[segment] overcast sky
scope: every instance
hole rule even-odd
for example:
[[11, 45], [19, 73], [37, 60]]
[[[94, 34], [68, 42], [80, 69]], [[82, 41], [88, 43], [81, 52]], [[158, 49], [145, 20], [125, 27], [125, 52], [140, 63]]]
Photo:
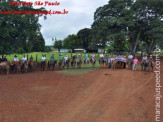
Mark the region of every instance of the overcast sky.
[[[39, 22], [42, 26], [41, 31], [46, 42], [46, 45], [53, 45], [52, 38], [63, 39], [69, 35], [70, 34], [77, 34], [77, 32], [81, 29], [86, 28], [90, 28], [92, 23], [93, 23], [93, 19], [94, 13], [98, 7], [102, 6], [108, 3], [108, 0], [67, 0], [58, 0], [59, 3], [60, 1], [60, 5], [58, 6], [44, 6], [47, 10], [51, 10], [50, 9], [54, 11], [58, 10], [63, 11], [61, 10], [65, 9], [70, 12], [66, 15], [48, 15], [46, 20], [44, 20], [42, 16], [42, 18], [40, 18]], [[49, 2], [55, 2], [55, 0], [46, 0]], [[37, 0], [33, 0], [33, 2], [35, 1]], [[43, 3], [43, 0], [42, 1]]]

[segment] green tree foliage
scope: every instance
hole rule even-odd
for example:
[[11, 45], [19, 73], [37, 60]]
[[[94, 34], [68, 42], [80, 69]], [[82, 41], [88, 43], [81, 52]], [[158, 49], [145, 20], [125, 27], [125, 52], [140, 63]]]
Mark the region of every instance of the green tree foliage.
[[76, 48], [79, 48], [80, 47], [80, 43], [77, 39], [77, 35], [71, 34], [73, 35], [68, 35], [68, 37], [63, 40], [63, 48], [69, 49], [73, 49], [72, 50]]
[[54, 47], [55, 48], [57, 48], [60, 53], [60, 49], [64, 48], [63, 47], [63, 41], [61, 40], [56, 40], [55, 38]]
[[163, 44], [162, 43], [163, 23], [163, 1], [159, 0], [110, 0], [107, 4], [102, 7], [99, 7], [96, 11], [94, 15], [94, 22], [92, 25], [92, 30], [94, 31], [93, 35], [95, 42], [95, 43], [99, 43], [100, 40], [102, 40], [102, 44], [104, 48], [107, 41], [114, 41], [118, 42], [118, 40], [125, 41], [123, 40], [128, 40], [130, 51], [134, 53], [137, 51], [137, 48], [141, 42], [145, 42], [147, 44], [147, 48], [146, 50], [149, 55], [154, 48], [156, 44], [159, 45]]
[[[44, 49], [45, 43], [43, 38], [40, 32], [41, 25], [38, 23], [40, 15], [34, 15], [36, 16], [31, 15], [15, 14], [2, 14], [0, 13], [0, 46], [3, 47], [0, 51], [1, 51], [0, 53], [4, 53], [8, 54], [12, 53], [17, 52], [17, 49], [23, 49], [25, 52], [36, 51], [43, 51]], [[0, 12], [6, 10], [6, 11], [10, 10], [11, 11], [22, 11], [26, 10], [31, 11], [40, 11], [45, 10], [44, 8], [36, 9], [35, 9], [31, 6], [15, 6], [9, 5], [9, 1], [3, 0], [0, 3]], [[27, 43], [27, 39], [31, 39], [29, 41], [29, 43]], [[46, 18], [45, 15], [44, 18]], [[22, 50], [18, 50], [20, 51]], [[29, 46], [31, 47], [28, 47]]]

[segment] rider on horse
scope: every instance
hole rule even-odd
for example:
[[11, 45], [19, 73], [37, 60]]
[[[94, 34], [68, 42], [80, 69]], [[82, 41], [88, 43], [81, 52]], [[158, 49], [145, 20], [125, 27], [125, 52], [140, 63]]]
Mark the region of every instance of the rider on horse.
[[2, 63], [4, 69], [5, 67], [5, 65], [7, 60], [6, 56], [2, 56], [2, 58], [0, 58], [0, 63]]
[[65, 66], [68, 59], [68, 57], [67, 54], [64, 58], [64, 64]]
[[50, 60], [52, 63], [55, 59], [54, 58], [54, 54], [52, 54], [50, 58]]
[[46, 59], [46, 58], [43, 54], [42, 57], [41, 68], [43, 65], [44, 63], [45, 65]]
[[82, 58], [80, 54], [79, 53], [78, 60], [78, 64], [79, 62], [79, 60], [80, 62]]
[[152, 55], [150, 55], [149, 60], [150, 63], [153, 68], [154, 63]]
[[22, 65], [23, 67], [26, 60], [27, 62], [27, 59], [25, 55], [24, 56], [22, 59]]
[[13, 65], [17, 64], [19, 61], [18, 57], [17, 57], [15, 54], [14, 59]]

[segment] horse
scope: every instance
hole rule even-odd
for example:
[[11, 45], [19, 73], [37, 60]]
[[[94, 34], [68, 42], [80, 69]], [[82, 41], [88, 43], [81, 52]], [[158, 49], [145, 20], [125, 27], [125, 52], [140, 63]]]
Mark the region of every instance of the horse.
[[72, 68], [75, 68], [76, 64], [76, 59], [72, 59], [71, 64]]
[[41, 64], [41, 68], [42, 70], [46, 70], [47, 68], [47, 64], [46, 60], [44, 61], [42, 61]]
[[67, 59], [64, 63], [63, 69], [64, 67], [68, 67], [66, 68], [69, 69], [70, 59]]
[[31, 72], [34, 72], [35, 66], [36, 63], [34, 61], [30, 61], [28, 64], [28, 66]]
[[77, 62], [77, 67], [80, 68], [81, 68], [82, 60], [83, 59], [79, 59]]
[[101, 68], [104, 68], [105, 61], [104, 58], [100, 57], [99, 59], [99, 63]]
[[141, 64], [142, 71], [148, 71], [152, 70], [153, 71], [154, 64], [153, 61], [152, 61], [146, 60], [148, 61], [142, 61]]
[[10, 68], [11, 62], [9, 61], [4, 62], [0, 63], [0, 69], [2, 69], [2, 73], [3, 73], [3, 69], [6, 69], [7, 73], [8, 76], [10, 72]]
[[21, 65], [22, 63], [21, 68], [22, 69], [25, 71], [25, 74], [28, 70], [28, 61], [26, 61], [28, 60], [24, 61], [24, 64], [21, 60], [20, 63]]
[[48, 69], [51, 69], [51, 65], [52, 66], [52, 70], [56, 69], [55, 68], [55, 66], [57, 63], [56, 59], [55, 61], [48, 61]]
[[19, 61], [13, 61], [11, 64], [12, 73], [14, 70], [15, 67], [18, 75], [19, 72], [20, 74], [21, 72], [21, 62]]
[[83, 67], [85, 66], [86, 68], [86, 66], [89, 62], [89, 58], [85, 58], [83, 61], [84, 64]]
[[59, 70], [63, 69], [63, 60], [59, 60], [58, 67], [58, 69], [61, 69]]
[[96, 63], [96, 59], [92, 57], [91, 58], [90, 62], [92, 63], [92, 68], [94, 68]]

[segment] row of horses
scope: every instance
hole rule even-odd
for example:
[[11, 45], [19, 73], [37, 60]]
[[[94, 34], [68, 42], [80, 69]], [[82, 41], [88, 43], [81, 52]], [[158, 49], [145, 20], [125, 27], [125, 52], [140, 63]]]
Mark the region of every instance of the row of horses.
[[[81, 60], [83, 59], [76, 60], [78, 59], [69, 59], [65, 61], [63, 60], [56, 61], [58, 60], [52, 61], [47, 61], [41, 62], [41, 69], [44, 70], [53, 70], [57, 68], [57, 69], [61, 70], [65, 68], [69, 69], [70, 67], [73, 68], [77, 67], [78, 68], [82, 68], [82, 63], [84, 68], [86, 65], [90, 63], [92, 64], [92, 68], [95, 67], [96, 62], [97, 62], [95, 58], [84, 58], [86, 59]], [[38, 64], [36, 63], [38, 62], [31, 61], [33, 62], [24, 61], [26, 62], [20, 61], [13, 62], [9, 61], [4, 62], [6, 63], [0, 63], [0, 69], [3, 74], [3, 71], [6, 70], [7, 74], [8, 75], [11, 71], [12, 73], [16, 71], [18, 73], [32, 71], [30, 72], [34, 72], [34, 71]], [[113, 60], [110, 61], [112, 62], [108, 62], [108, 60], [101, 58], [99, 58], [99, 63], [101, 68], [113, 68], [111, 69], [120, 68], [125, 68], [124, 65], [128, 64], [128, 68], [131, 69], [132, 69], [133, 62], [132, 60], [128, 60], [126, 64], [124, 62]], [[154, 63], [149, 61], [142, 61], [141, 63], [141, 67], [143, 71], [148, 71], [153, 70]]]

